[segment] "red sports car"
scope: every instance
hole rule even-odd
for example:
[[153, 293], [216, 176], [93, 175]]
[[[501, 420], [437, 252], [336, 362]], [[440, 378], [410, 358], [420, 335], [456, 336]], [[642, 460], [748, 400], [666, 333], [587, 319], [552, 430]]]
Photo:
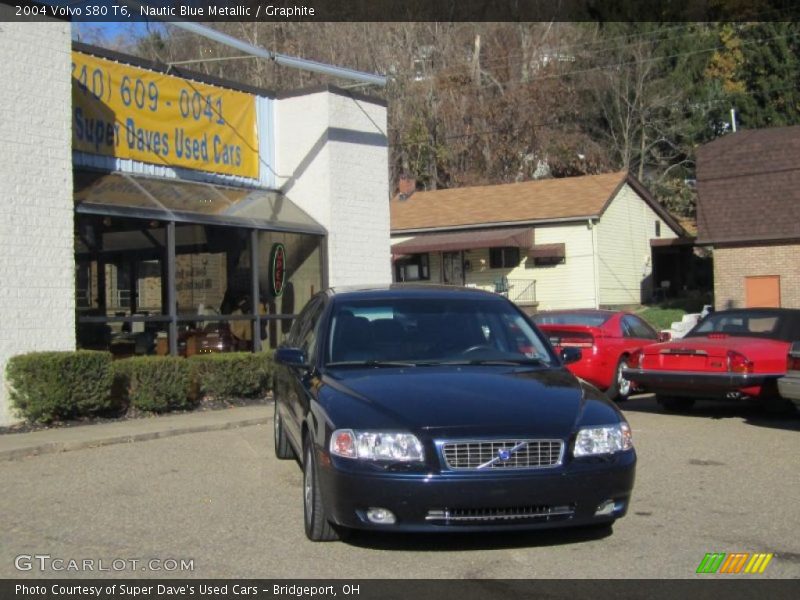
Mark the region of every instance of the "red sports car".
[[800, 309], [751, 308], [730, 310], [713, 313], [696, 325], [683, 339], [647, 346], [630, 356], [629, 367], [623, 370], [625, 378], [655, 393], [658, 401], [668, 410], [682, 410], [691, 407], [696, 399], [756, 399], [769, 402], [777, 397], [777, 380], [786, 374], [788, 352], [792, 341], [800, 339]]
[[559, 351], [565, 347], [579, 347], [583, 353], [581, 359], [567, 366], [573, 374], [606, 391], [609, 397], [617, 401], [625, 400], [631, 392], [631, 383], [622, 377], [622, 370], [628, 367], [630, 354], [646, 345], [659, 342], [659, 334], [640, 317], [626, 312], [605, 310], [574, 310], [537, 313], [533, 318], [538, 327], [549, 337], [552, 345]]

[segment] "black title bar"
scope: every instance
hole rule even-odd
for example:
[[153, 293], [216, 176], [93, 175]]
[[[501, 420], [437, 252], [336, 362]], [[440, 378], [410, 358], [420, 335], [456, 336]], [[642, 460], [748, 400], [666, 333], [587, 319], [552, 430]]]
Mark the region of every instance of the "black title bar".
[[790, 21], [800, 17], [800, 7], [795, 0], [139, 0], [42, 0], [35, 2], [28, 0], [0, 0], [7, 8], [0, 9], [0, 21], [36, 21], [55, 19], [83, 22], [147, 22], [180, 20], [202, 22], [228, 21], [301, 22], [416, 22], [519, 22], [550, 21], [573, 22], [587, 21], [595, 22]]

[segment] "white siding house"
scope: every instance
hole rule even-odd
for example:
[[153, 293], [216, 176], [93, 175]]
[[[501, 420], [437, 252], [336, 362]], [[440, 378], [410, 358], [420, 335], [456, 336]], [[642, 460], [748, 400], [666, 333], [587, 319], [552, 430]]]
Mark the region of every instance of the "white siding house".
[[619, 191], [606, 209], [597, 225], [597, 240], [599, 268], [599, 294], [603, 305], [627, 305], [640, 303], [643, 290], [639, 288], [643, 285], [647, 291], [660, 286], [661, 282], [652, 282], [648, 279], [652, 272], [651, 239], [675, 239], [679, 233], [671, 228], [664, 218], [655, 211], [627, 182]]
[[530, 311], [634, 305], [653, 295], [651, 241], [657, 239], [673, 239], [685, 234], [679, 224], [651, 197], [644, 186], [626, 173], [613, 174], [408, 194], [391, 202], [394, 279], [473, 286], [502, 293]]

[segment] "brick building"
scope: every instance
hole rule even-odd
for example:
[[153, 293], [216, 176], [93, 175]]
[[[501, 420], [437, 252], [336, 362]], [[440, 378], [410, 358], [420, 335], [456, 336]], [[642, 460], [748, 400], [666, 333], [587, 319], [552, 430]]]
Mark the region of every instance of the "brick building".
[[722, 137], [699, 148], [697, 154], [698, 216], [698, 244], [712, 245], [714, 249], [714, 285], [716, 309], [763, 306], [800, 307], [800, 165], [800, 126], [741, 131]]
[[187, 354], [210, 325], [229, 327], [234, 321], [248, 321], [250, 335], [240, 341], [253, 351], [281, 343], [292, 317], [315, 292], [327, 286], [390, 282], [388, 155], [385, 101], [330, 86], [279, 94], [72, 42], [69, 22], [3, 23], [0, 68], [5, 84], [0, 92], [0, 281], [0, 426], [12, 422], [4, 376], [8, 358], [25, 352], [85, 348], [109, 350], [117, 356], [140, 354]]

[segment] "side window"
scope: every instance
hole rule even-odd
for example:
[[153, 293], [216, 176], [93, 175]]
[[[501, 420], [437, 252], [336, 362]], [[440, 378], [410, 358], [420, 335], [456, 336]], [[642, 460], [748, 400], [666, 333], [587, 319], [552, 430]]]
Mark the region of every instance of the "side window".
[[300, 337], [297, 344], [305, 353], [309, 360], [312, 358], [316, 349], [316, 344], [318, 337], [321, 320], [320, 318], [324, 308], [324, 302], [320, 299], [311, 306], [307, 318], [299, 332]]
[[490, 268], [514, 268], [520, 265], [520, 253], [518, 247], [496, 247], [494, 248], [490, 248]]
[[650, 339], [657, 340], [658, 336], [657, 332], [641, 319], [632, 315], [626, 315], [622, 320], [624, 337], [628, 337], [642, 339]]
[[297, 347], [297, 341], [299, 338], [299, 333], [301, 328], [304, 321], [304, 318], [307, 314], [305, 308], [293, 321], [286, 341], [287, 345], [293, 347]]
[[314, 298], [304, 307], [293, 323], [288, 338], [288, 344], [293, 347], [299, 347], [303, 338], [305, 332], [307, 332], [309, 327], [309, 321], [312, 315], [321, 302], [318, 298]]

